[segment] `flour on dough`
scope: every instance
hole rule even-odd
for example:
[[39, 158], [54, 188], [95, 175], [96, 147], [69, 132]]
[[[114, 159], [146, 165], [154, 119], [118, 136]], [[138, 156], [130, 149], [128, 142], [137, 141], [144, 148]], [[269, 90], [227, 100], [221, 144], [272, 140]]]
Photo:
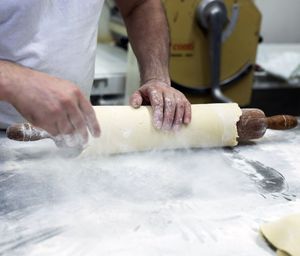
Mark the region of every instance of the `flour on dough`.
[[236, 125], [242, 113], [238, 105], [234, 103], [228, 103], [224, 104], [204, 104], [192, 105], [192, 122], [188, 125], [182, 127], [180, 131], [176, 132], [165, 132], [155, 129], [153, 125], [152, 114], [152, 107], [143, 106], [138, 109], [134, 109], [129, 106], [98, 106], [94, 107], [99, 122], [101, 127], [101, 134], [100, 138], [92, 138], [90, 143], [83, 155], [113, 154], [143, 151], [169, 149], [211, 147], [233, 146], [237, 145], [237, 139], [238, 135]]
[[261, 225], [261, 230], [265, 238], [277, 249], [283, 251], [280, 255], [286, 255], [282, 253], [285, 252], [292, 256], [300, 256], [300, 214], [296, 214], [283, 218], [275, 222], [268, 223]]

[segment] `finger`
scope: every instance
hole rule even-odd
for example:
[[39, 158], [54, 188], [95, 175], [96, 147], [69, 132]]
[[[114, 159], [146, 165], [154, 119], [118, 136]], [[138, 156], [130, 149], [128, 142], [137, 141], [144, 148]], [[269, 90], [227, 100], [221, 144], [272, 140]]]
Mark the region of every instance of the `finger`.
[[163, 124], [162, 128], [165, 130], [170, 130], [173, 124], [175, 115], [176, 107], [176, 102], [173, 94], [167, 93], [165, 93], [164, 96], [164, 109], [163, 120]]
[[99, 123], [96, 116], [95, 112], [90, 102], [83, 97], [85, 96], [82, 96], [79, 102], [79, 107], [84, 117], [89, 130], [93, 137], [99, 137], [101, 132]]
[[149, 95], [149, 97], [150, 103], [153, 109], [153, 124], [156, 129], [160, 129], [162, 128], [163, 120], [163, 105], [164, 101], [162, 93], [158, 91], [155, 88], [148, 93]]
[[27, 118], [27, 119], [33, 126], [38, 127], [44, 130], [49, 133], [49, 135], [53, 136], [57, 136], [59, 133], [59, 131], [55, 121], [54, 118], [49, 118], [49, 114], [46, 119], [44, 114], [43, 116], [32, 116], [31, 118]]
[[56, 140], [61, 140], [61, 145], [64, 146], [71, 147], [75, 147], [84, 145], [87, 141], [87, 131], [83, 132], [77, 129], [73, 125], [74, 122], [75, 124], [74, 117], [75, 116], [69, 116], [69, 115], [74, 115], [74, 113], [73, 113], [66, 114], [64, 118], [62, 117], [57, 123], [58, 128], [61, 135], [56, 137]]
[[130, 101], [130, 105], [135, 108], [139, 108], [142, 105], [143, 99], [140, 91], [137, 91], [131, 96]]
[[62, 147], [66, 147], [66, 144], [63, 139], [62, 135], [58, 134], [58, 135], [53, 136], [54, 141], [57, 147], [62, 148]]
[[88, 141], [88, 135], [86, 123], [85, 119], [80, 109], [78, 108], [80, 107], [75, 105], [71, 107], [68, 107], [68, 117], [69, 121], [72, 125], [74, 128], [74, 132], [71, 134], [73, 139], [75, 140], [77, 144], [82, 145], [86, 144]]
[[183, 98], [179, 98], [176, 100], [177, 102], [175, 114], [175, 118], [174, 120], [172, 129], [175, 131], [178, 131], [180, 128], [182, 124], [184, 116], [185, 110], [185, 102], [181, 99]]
[[70, 121], [67, 113], [62, 113], [58, 120], [57, 121], [57, 126], [59, 133], [59, 134], [63, 135], [67, 134], [71, 134], [75, 132], [75, 128], [74, 127]]
[[59, 135], [59, 130], [55, 122], [51, 121], [51, 124], [41, 125], [37, 125], [33, 123], [33, 125], [35, 125], [39, 127], [48, 132], [51, 136], [55, 136]]
[[184, 115], [184, 124], [188, 124], [191, 122], [192, 116], [192, 112], [191, 105], [187, 100], [185, 104]]

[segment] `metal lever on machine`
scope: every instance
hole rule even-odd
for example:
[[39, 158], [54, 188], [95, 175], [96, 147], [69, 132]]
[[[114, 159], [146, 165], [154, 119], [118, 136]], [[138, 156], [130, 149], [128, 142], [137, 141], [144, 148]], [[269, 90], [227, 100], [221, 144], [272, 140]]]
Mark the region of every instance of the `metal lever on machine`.
[[197, 9], [197, 17], [199, 25], [208, 31], [209, 35], [211, 70], [211, 90], [213, 98], [218, 102], [231, 102], [231, 100], [225, 96], [221, 90], [220, 85], [220, 79], [221, 57], [222, 33], [224, 28], [228, 20], [226, 6], [222, 0], [203, 0], [199, 5]]

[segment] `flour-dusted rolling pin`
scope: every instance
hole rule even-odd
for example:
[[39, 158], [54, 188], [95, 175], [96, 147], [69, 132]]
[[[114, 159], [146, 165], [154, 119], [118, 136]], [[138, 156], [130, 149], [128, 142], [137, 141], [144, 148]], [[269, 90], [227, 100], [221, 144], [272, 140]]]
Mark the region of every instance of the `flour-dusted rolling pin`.
[[[238, 142], [245, 142], [263, 137], [267, 129], [282, 130], [286, 130], [291, 129], [297, 126], [298, 122], [296, 117], [288, 115], [278, 115], [270, 117], [266, 117], [263, 111], [256, 109], [242, 109], [242, 114], [239, 120], [236, 125], [238, 134]], [[39, 128], [35, 127], [28, 123], [23, 123], [10, 126], [7, 130], [6, 134], [9, 139], [20, 141], [35, 141], [45, 139], [51, 139], [57, 143], [55, 138], [45, 131]]]
[[65, 157], [69, 158], [70, 157], [75, 157], [79, 155], [83, 150], [83, 146], [81, 145], [72, 146], [68, 146], [63, 140], [57, 137], [52, 136], [48, 132], [44, 130], [34, 126], [29, 123], [23, 123], [21, 124], [16, 124], [9, 127], [6, 131], [7, 137], [10, 139], [18, 141], [36, 141], [44, 139], [50, 139], [54, 141], [57, 147], [61, 148], [61, 154]]

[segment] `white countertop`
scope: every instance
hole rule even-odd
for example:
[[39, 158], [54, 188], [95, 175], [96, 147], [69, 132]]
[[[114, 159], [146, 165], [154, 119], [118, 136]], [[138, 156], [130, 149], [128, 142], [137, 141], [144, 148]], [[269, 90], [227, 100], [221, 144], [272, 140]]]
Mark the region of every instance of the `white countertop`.
[[275, 254], [261, 237], [259, 233], [259, 224], [295, 212], [300, 212], [300, 146], [299, 128], [289, 132], [268, 132], [266, 136], [258, 142], [251, 145], [238, 146], [234, 150], [223, 149], [153, 152], [106, 157], [78, 159], [62, 159], [57, 154], [57, 150], [51, 141], [23, 143], [10, 141], [2, 136], [0, 140], [0, 238], [0, 255], [44, 256], [49, 255], [71, 256], [126, 255], [176, 256], [217, 255], [270, 256]]

